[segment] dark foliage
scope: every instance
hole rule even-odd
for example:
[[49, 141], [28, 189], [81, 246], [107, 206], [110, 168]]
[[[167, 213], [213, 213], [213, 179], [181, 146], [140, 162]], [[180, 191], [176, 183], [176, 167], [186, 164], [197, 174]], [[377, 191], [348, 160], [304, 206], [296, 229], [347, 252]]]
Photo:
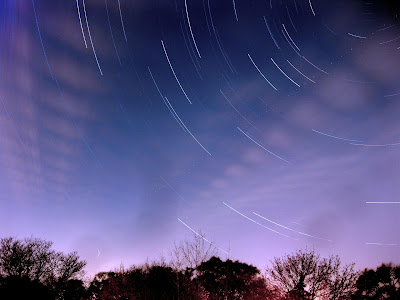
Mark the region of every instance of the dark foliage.
[[81, 299], [84, 295], [79, 293], [85, 291], [82, 281], [73, 279], [81, 274], [86, 262], [80, 260], [76, 253], [64, 254], [51, 249], [52, 243], [38, 239], [30, 238], [22, 240], [18, 240], [14, 238], [4, 238], [0, 240], [0, 298], [5, 300], [10, 299], [72, 299], [77, 299], [77, 294]]
[[259, 276], [260, 272], [256, 267], [237, 261], [228, 260], [224, 261], [217, 257], [212, 257], [211, 259], [199, 265], [196, 270], [195, 282], [203, 287], [208, 292], [210, 300], [229, 299], [268, 299], [270, 295], [265, 279]]
[[400, 300], [400, 266], [392, 266], [392, 264], [383, 264], [375, 270], [369, 269], [365, 269], [361, 274], [358, 279], [356, 284], [357, 290], [355, 294], [353, 295], [353, 299], [387, 299]]
[[202, 299], [203, 292], [201, 288], [195, 286], [190, 277], [190, 273], [186, 272], [177, 272], [170, 267], [162, 264], [158, 265], [154, 264], [140, 267], [133, 267], [127, 271], [100, 273], [96, 275], [89, 288], [93, 298], [102, 300], [113, 299], [141, 299], [145, 300], [168, 299], [183, 299], [193, 300]]
[[4, 277], [0, 281], [0, 298], [5, 300], [20, 299], [39, 299], [48, 300], [55, 299], [55, 295], [52, 289], [37, 280], [31, 280], [27, 277], [11, 276]]
[[175, 251], [175, 259], [170, 266], [164, 262], [134, 266], [126, 270], [97, 273], [87, 289], [81, 278], [85, 262], [80, 260], [76, 253], [64, 254], [51, 249], [52, 243], [38, 239], [31, 238], [20, 240], [13, 238], [2, 238], [0, 242], [0, 299], [9, 300], [31, 299], [50, 300], [204, 300], [307, 300], [311, 299], [330, 300], [356, 300], [371, 299], [378, 300], [387, 299], [400, 300], [400, 267], [389, 264], [383, 264], [376, 269], [365, 269], [360, 275], [353, 270], [354, 264], [342, 265], [339, 256], [322, 258], [313, 251], [299, 251], [281, 258], [275, 258], [272, 262], [272, 266], [268, 271], [270, 278], [262, 276], [256, 267], [242, 262], [229, 260], [223, 261], [215, 256], [205, 260], [211, 252], [198, 241], [193, 245], [189, 243]]

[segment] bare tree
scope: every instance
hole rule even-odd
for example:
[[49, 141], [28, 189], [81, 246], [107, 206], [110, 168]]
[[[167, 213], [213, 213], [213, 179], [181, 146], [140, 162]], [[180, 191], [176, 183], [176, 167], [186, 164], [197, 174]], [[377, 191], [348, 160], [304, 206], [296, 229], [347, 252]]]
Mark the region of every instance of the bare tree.
[[217, 256], [218, 252], [217, 248], [211, 243], [206, 242], [203, 235], [200, 231], [199, 233], [201, 236], [194, 234], [192, 239], [186, 239], [178, 244], [174, 243], [174, 248], [170, 252], [171, 264], [174, 269], [181, 270], [189, 268], [193, 270], [202, 263], [208, 260], [213, 256]]
[[346, 299], [350, 299], [352, 294], [356, 291], [356, 283], [360, 273], [354, 271], [355, 263], [345, 265], [340, 269], [340, 260], [336, 265], [328, 281], [329, 299], [333, 300]]
[[18, 240], [11, 237], [9, 238], [4, 238], [0, 240], [0, 274], [6, 276], [27, 277], [31, 280], [47, 281], [58, 280], [66, 280], [71, 279], [78, 275], [82, 274], [82, 271], [87, 262], [79, 261], [79, 257], [76, 252], [65, 254], [61, 252], [56, 252], [51, 249], [52, 242], [30, 237], [23, 240]]
[[[182, 241], [178, 244], [174, 241], [174, 246], [169, 255], [170, 257], [170, 264], [172, 268], [176, 271], [177, 280], [178, 300], [182, 298], [180, 297], [182, 289], [187, 289], [188, 287], [181, 285], [187, 285], [187, 281], [182, 281], [182, 279], [187, 278], [192, 278], [196, 273], [196, 267], [200, 265], [214, 256], [218, 255], [218, 250], [212, 243], [206, 242], [203, 234], [199, 230], [199, 235], [193, 234], [193, 239], [186, 239]], [[196, 290], [201, 290], [201, 286], [196, 286]]]
[[339, 256], [331, 256], [327, 258], [322, 258], [314, 251], [304, 250], [306, 251], [299, 250], [292, 254], [287, 255], [283, 258], [275, 258], [272, 262], [272, 266], [268, 271], [274, 281], [288, 294], [292, 297], [296, 297], [306, 299], [343, 299], [353, 291], [355, 282], [358, 274], [353, 271], [354, 265], [345, 265], [343, 269]]

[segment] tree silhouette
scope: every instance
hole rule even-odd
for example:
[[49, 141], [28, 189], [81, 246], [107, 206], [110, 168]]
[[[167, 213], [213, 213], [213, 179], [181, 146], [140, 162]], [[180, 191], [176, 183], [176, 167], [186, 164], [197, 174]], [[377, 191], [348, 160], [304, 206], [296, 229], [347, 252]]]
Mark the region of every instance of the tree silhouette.
[[200, 284], [209, 294], [209, 300], [230, 299], [268, 299], [269, 295], [269, 291], [267, 287], [266, 282], [263, 278], [259, 276], [260, 272], [256, 267], [237, 261], [228, 260], [224, 261], [217, 257], [212, 257], [211, 259], [201, 264], [196, 268], [197, 274], [194, 280]]
[[171, 264], [175, 269], [182, 270], [188, 268], [195, 269], [199, 265], [214, 256], [217, 256], [218, 252], [217, 248], [211, 243], [207, 243], [204, 239], [204, 235], [199, 231], [200, 236], [193, 234], [193, 239], [186, 239], [178, 244], [174, 243], [174, 247], [170, 253], [171, 260]]
[[67, 281], [66, 282], [64, 286], [63, 293], [61, 299], [66, 300], [80, 300], [87, 299], [89, 298], [89, 294], [87, 290], [84, 285], [83, 281], [78, 279], [71, 279]]
[[[134, 266], [127, 270], [122, 270], [115, 272], [100, 273], [96, 275], [89, 288], [93, 299], [106, 300], [110, 299], [129, 300], [139, 299], [148, 300], [171, 300], [175, 299], [196, 300], [205, 299], [203, 290], [195, 286], [190, 277], [190, 273], [183, 273], [178, 278], [176, 270], [166, 264], [158, 263], [148, 264], [138, 267]], [[177, 280], [180, 280], [180, 289], [178, 290]]]
[[86, 262], [80, 260], [76, 253], [70, 253], [66, 255], [61, 252], [56, 252], [51, 249], [52, 243], [44, 240], [32, 238], [27, 238], [23, 240], [18, 240], [9, 236], [0, 240], [0, 273], [1, 277], [0, 286], [0, 291], [1, 299], [53, 299], [57, 298], [64, 299], [64, 292], [73, 285], [77, 288], [78, 282], [83, 286], [81, 281], [77, 281], [73, 283], [69, 281], [81, 275]]
[[331, 256], [328, 258], [322, 258], [313, 251], [307, 251], [298, 250], [298, 251], [283, 258], [275, 258], [272, 262], [272, 266], [268, 271], [274, 281], [279, 285], [282, 290], [286, 292], [289, 299], [342, 299], [348, 296], [353, 292], [357, 274], [354, 270], [354, 264], [348, 265], [341, 267], [341, 262], [339, 256]]
[[[185, 299], [180, 297], [181, 295], [181, 290], [192, 289], [195, 282], [186, 280], [186, 276], [190, 278], [195, 275], [197, 266], [215, 256], [219, 253], [217, 249], [213, 244], [206, 242], [201, 230], [199, 230], [199, 235], [193, 234], [193, 239], [185, 239], [178, 244], [174, 241], [174, 248], [170, 252], [170, 262], [172, 267], [176, 272], [177, 278], [178, 300]], [[196, 290], [200, 290], [202, 286], [196, 286]], [[189, 287], [182, 286], [189, 283]]]
[[400, 265], [394, 266], [391, 264], [383, 264], [375, 270], [371, 269], [365, 269], [361, 274], [358, 279], [356, 284], [357, 290], [354, 295], [352, 299], [389, 299], [400, 300]]

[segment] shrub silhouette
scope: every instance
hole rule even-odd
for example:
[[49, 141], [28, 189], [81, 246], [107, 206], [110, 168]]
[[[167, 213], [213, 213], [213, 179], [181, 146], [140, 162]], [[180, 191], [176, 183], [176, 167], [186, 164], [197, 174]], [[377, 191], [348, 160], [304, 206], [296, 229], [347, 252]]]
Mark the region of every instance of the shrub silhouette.
[[56, 252], [51, 249], [52, 243], [41, 239], [27, 238], [23, 240], [18, 240], [9, 236], [0, 240], [0, 291], [1, 299], [71, 299], [76, 299], [75, 293], [84, 290], [82, 281], [75, 279], [81, 275], [86, 262], [80, 261], [77, 253], [73, 252], [65, 255], [61, 252]]

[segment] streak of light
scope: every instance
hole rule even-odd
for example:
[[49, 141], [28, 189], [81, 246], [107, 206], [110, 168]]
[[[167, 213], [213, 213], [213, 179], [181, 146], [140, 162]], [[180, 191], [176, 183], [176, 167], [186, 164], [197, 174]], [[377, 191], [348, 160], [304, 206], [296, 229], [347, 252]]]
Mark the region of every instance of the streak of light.
[[150, 98], [147, 94], [144, 87], [139, 75], [135, 66], [135, 63], [132, 55], [129, 51], [128, 55], [130, 59], [132, 66], [133, 69], [140, 85], [141, 89], [143, 93], [146, 97], [151, 105], [153, 104]]
[[297, 225], [298, 225], [305, 227], [309, 227], [307, 226], [293, 221], [291, 222]]
[[197, 53], [200, 59], [201, 57], [201, 55], [197, 46], [192, 29], [189, 16], [187, 4], [187, 1], [186, 0], [184, 1], [185, 5], [186, 15], [188, 23], [189, 28], [194, 45], [196, 49]]
[[166, 102], [164, 97], [163, 96], [163, 100], [168, 109], [176, 121], [185, 133], [186, 131], [182, 124], [177, 117], [176, 113], [172, 110], [171, 109], [167, 102]]
[[324, 73], [329, 75], [329, 73], [321, 69], [308, 60], [308, 59], [304, 56], [301, 57], [314, 67], [320, 71]]
[[233, 73], [238, 73], [235, 69], [226, 52], [224, 48], [221, 40], [219, 36], [219, 33], [216, 31], [215, 33], [216, 39], [222, 54], [223, 54], [224, 58], [232, 72]]
[[295, 67], [291, 62], [287, 60], [288, 63], [300, 74], [307, 79], [315, 84], [315, 81], [314, 81], [308, 77]]
[[88, 48], [84, 32], [81, 18], [79, 4], [78, 0], [76, 0], [77, 8], [78, 15], [81, 29], [82, 34], [84, 42], [86, 48]]
[[203, 240], [216, 247], [223, 252], [228, 255], [230, 254], [225, 250], [224, 250], [221, 248], [217, 246], [213, 243], [207, 239], [203, 236], [198, 233], [189, 226], [179, 218], [177, 218], [179, 222], [180, 222], [195, 234], [203, 239]]
[[169, 58], [163, 41], [161, 39], [161, 43], [165, 54], [170, 67], [173, 74], [178, 84], [186, 98], [189, 102], [191, 105], [192, 103], [184, 90], [179, 80], [176, 75]]
[[254, 125], [241, 114], [231, 102], [222, 91], [221, 89], [220, 91], [223, 96], [234, 110], [248, 123], [253, 127], [256, 129], [257, 129]]
[[287, 12], [288, 16], [292, 26], [296, 32], [298, 32], [294, 24], [290, 14], [289, 11], [288, 7], [285, 3], [285, 5]]
[[261, 148], [272, 155], [287, 163], [291, 163], [290, 162], [281, 157], [267, 149], [246, 133], [241, 129], [238, 126], [237, 129], [241, 132], [248, 138]]
[[377, 82], [367, 81], [363, 81], [355, 80], [345, 79], [345, 81], [346, 81], [354, 83], [370, 84], [374, 84]]
[[39, 37], [41, 43], [44, 56], [49, 70], [51, 76], [54, 81], [54, 77], [48, 61], [47, 55], [45, 49], [41, 34], [38, 21], [35, 7], [34, 0], [32, 0], [33, 10], [35, 18], [37, 29]]
[[[256, 116], [259, 117], [261, 117], [261, 115], [253, 109], [246, 104], [246, 103], [238, 93], [233, 86], [233, 84], [230, 78], [226, 74], [222, 73], [222, 75], [225, 81], [230, 89], [236, 96], [245, 107], [252, 113]], [[260, 131], [257, 127], [253, 126], [256, 130]], [[263, 101], [262, 99], [261, 101]]]
[[150, 67], [148, 67], [148, 70], [153, 81], [157, 89], [157, 90], [159, 93], [162, 99], [164, 98], [164, 97], [161, 92], [155, 80], [151, 71]]
[[220, 69], [222, 69], [223, 71], [224, 67], [218, 55], [215, 47], [214, 46], [212, 41], [210, 40], [209, 39], [209, 43], [212, 49], [214, 56], [218, 63], [220, 67]]
[[374, 147], [383, 147], [392, 146], [396, 146], [400, 145], [400, 143], [383, 144], [367, 144], [355, 143], [351, 143], [349, 144], [357, 146]]
[[395, 243], [391, 244], [385, 243], [369, 242], [370, 243], [366, 242], [365, 244], [367, 245], [371, 245], [386, 246], [399, 246], [399, 244], [393, 244]]
[[254, 212], [252, 213], [263, 219], [269, 222], [286, 229], [290, 231], [292, 231], [302, 235], [318, 239], [327, 241], [332, 242], [332, 240], [330, 240], [314, 236], [309, 234], [294, 230], [288, 227], [282, 225], [266, 218], [261, 215], [258, 214]]
[[299, 87], [301, 86], [292, 79], [277, 65], [275, 61], [271, 58], [271, 60], [275, 66], [279, 69], [281, 73], [293, 83], [297, 86]]
[[232, 72], [233, 73], [235, 73], [235, 71], [226, 54], [218, 37], [218, 35], [215, 27], [214, 24], [211, 11], [210, 0], [207, 0], [208, 6], [208, 10], [210, 18], [210, 22], [213, 30], [216, 41], [221, 52], [228, 66]]
[[210, 2], [211, 1], [207, 0], [208, 12], [209, 13], [211, 26], [215, 35], [216, 35], [216, 31], [213, 21], [211, 11]]
[[197, 139], [190, 131], [183, 122], [175, 111], [174, 109], [168, 100], [167, 97], [164, 97], [170, 107], [175, 114], [176, 116], [183, 126], [192, 137], [202, 148], [210, 157], [211, 155], [211, 154]]
[[100, 255], [100, 250], [98, 248], [98, 258]]
[[[192, 55], [192, 50], [194, 53], [194, 50], [192, 44], [187, 41], [188, 39], [183, 28], [182, 22], [180, 22], [180, 25], [183, 37], [184, 37], [184, 41], [193, 65], [195, 69], [201, 80], [203, 80], [203, 78], [200, 73], [200, 70], [197, 68], [200, 68], [200, 66], [197, 66], [196, 62], [197, 62], [198, 63], [196, 55], [193, 53]], [[189, 43], [191, 48], [190, 50], [189, 45]], [[186, 31], [188, 30], [185, 27]], [[195, 58], [196, 60], [195, 62]]]
[[[391, 97], [400, 95], [400, 93], [397, 93], [393, 94], [386, 95], [383, 97]], [[400, 47], [399, 46], [399, 48], [400, 48]]]
[[300, 49], [295, 43], [289, 34], [284, 24], [282, 24], [283, 28], [285, 31], [290, 40], [296, 48], [299, 52], [300, 50]]
[[232, 0], [233, 4], [233, 6], [235, 17], [237, 22], [239, 22], [238, 18], [238, 14], [237, 13], [235, 0]]
[[389, 43], [397, 40], [400, 39], [400, 36], [397, 37], [392, 39], [384, 42], [378, 43], [382, 45], [383, 44]]
[[396, 24], [393, 24], [389, 26], [378, 30], [379, 31], [383, 31], [391, 28]]
[[296, 54], [300, 57], [301, 57], [300, 53], [295, 49], [291, 42], [288, 38], [287, 35], [283, 29], [281, 31], [287, 42]]
[[134, 126], [133, 126], [131, 121], [127, 114], [126, 110], [125, 109], [122, 105], [120, 101], [117, 98], [117, 101], [121, 109], [123, 114], [129, 125], [133, 130], [134, 128]]
[[297, 239], [292, 237], [284, 234], [280, 232], [266, 226], [252, 219], [238, 211], [224, 202], [222, 203], [233, 211], [245, 218], [258, 225], [273, 232], [283, 236], [289, 238], [296, 240], [299, 240]]
[[2, 98], [0, 96], [0, 101], [1, 101], [8, 118], [12, 126], [19, 141], [23, 148], [25, 153], [32, 162], [33, 162], [33, 158], [29, 152], [28, 152], [26, 147], [23, 141], [22, 140], [20, 135], [10, 115]]
[[312, 12], [315, 17], [316, 15], [313, 8], [311, 1], [312, 0], [309, 0], [309, 4]]
[[148, 67], [148, 70], [153, 81], [156, 87], [156, 88], [160, 95], [166, 105], [168, 109], [172, 115], [184, 132], [186, 132], [186, 131], [175, 115], [174, 113], [168, 105], [165, 100], [164, 97], [161, 92], [159, 88], [151, 71], [150, 67]]
[[188, 51], [191, 53], [192, 61], [194, 61], [196, 65], [196, 70], [198, 66], [198, 68], [201, 69], [201, 66], [198, 58], [195, 52], [195, 48], [193, 47], [193, 43], [190, 42], [190, 38], [188, 28], [188, 26], [183, 26], [186, 25], [185, 20], [185, 15], [182, 9], [183, 25], [180, 21], [181, 30], [184, 37], [185, 43], [188, 46], [186, 46], [189, 50], [189, 45], [191, 51]]
[[[65, 99], [58, 82], [56, 78], [54, 77], [49, 63], [47, 59], [47, 56], [43, 42], [39, 26], [34, 3], [34, 0], [32, 0], [32, 3], [36, 22], [38, 34], [42, 47], [43, 52], [47, 63], [48, 68], [52, 78], [55, 82], [57, 86], [58, 90], [69, 115], [69, 116], [73, 122], [81, 138], [82, 139], [93, 158], [101, 169], [104, 169], [102, 165], [94, 153], [84, 137], [79, 127], [75, 121], [73, 117], [69, 107]], [[86, 18], [86, 13], [85, 4], [84, 0], [83, 1], [85, 16]], [[88, 31], [89, 33], [89, 38], [90, 36], [90, 31]], [[86, 20], [87, 22], [87, 17]], [[100, 71], [101, 73], [101, 68]]]
[[263, 16], [267, 29], [269, 33], [277, 48], [280, 50], [280, 48], [272, 33], [268, 24], [265, 16]]
[[294, 0], [293, 0], [297, 14], [299, 14], [299, 13], [296, 1]]
[[[280, 33], [279, 32], [279, 30], [280, 30], [277, 25], [277, 23], [271, 16], [272, 21], [274, 25], [276, 32]], [[285, 42], [280, 34], [278, 34], [279, 37], [282, 41], [284, 45]], [[278, 20], [279, 22], [281, 21], [279, 20]], [[288, 42], [289, 44], [289, 41]]]
[[364, 202], [367, 204], [400, 204], [400, 202]]
[[120, 15], [121, 24], [123, 31], [124, 37], [126, 42], [128, 41], [127, 39], [127, 35], [126, 35], [124, 23], [121, 10], [120, 4], [120, 0], [118, 0], [119, 15]]
[[113, 33], [109, 16], [108, 6], [107, 4], [107, 0], [105, 0], [105, 5], [107, 18], [110, 32], [112, 40], [113, 45], [120, 65], [122, 66], [122, 64], [120, 58], [115, 42]]
[[265, 76], [260, 70], [251, 57], [249, 53], [248, 56], [251, 61], [257, 70], [260, 74], [269, 84], [273, 89], [277, 90], [277, 89]]
[[329, 31], [334, 35], [337, 36], [337, 33], [335, 32], [329, 27], [328, 26], [325, 22], [322, 21], [323, 24], [328, 30]]
[[98, 59], [96, 53], [93, 42], [90, 31], [89, 24], [87, 16], [85, 1], [86, 0], [83, 0], [83, 5], [85, 18], [88, 32], [89, 36], [89, 37], [91, 44], [95, 59], [101, 75], [103, 75]]
[[356, 35], [351, 33], [348, 33], [348, 35], [358, 38], [362, 39], [366, 39], [368, 37]]
[[176, 195], [182, 200], [186, 202], [184, 198], [168, 183], [161, 175], [160, 177], [169, 188], [174, 192], [175, 192]]
[[207, 26], [209, 33], [210, 37], [212, 35], [208, 19], [207, 15], [206, 8], [205, 0], [202, 1], [203, 5], [203, 9], [206, 21]]
[[101, 163], [97, 158], [93, 151], [84, 137], [80, 129], [72, 115], [71, 111], [66, 101], [59, 85], [58, 81], [54, 76], [54, 79], [55, 81], [61, 97], [69, 115], [69, 116], [74, 124], [81, 138], [85, 144], [90, 153], [98, 166], [103, 170], [105, 170], [104, 169]]
[[325, 136], [341, 140], [355, 142], [359, 142], [363, 143], [363, 141], [359, 140], [348, 139], [339, 137], [338, 136], [334, 136], [329, 134], [318, 131], [314, 129], [312, 129], [312, 131]]

